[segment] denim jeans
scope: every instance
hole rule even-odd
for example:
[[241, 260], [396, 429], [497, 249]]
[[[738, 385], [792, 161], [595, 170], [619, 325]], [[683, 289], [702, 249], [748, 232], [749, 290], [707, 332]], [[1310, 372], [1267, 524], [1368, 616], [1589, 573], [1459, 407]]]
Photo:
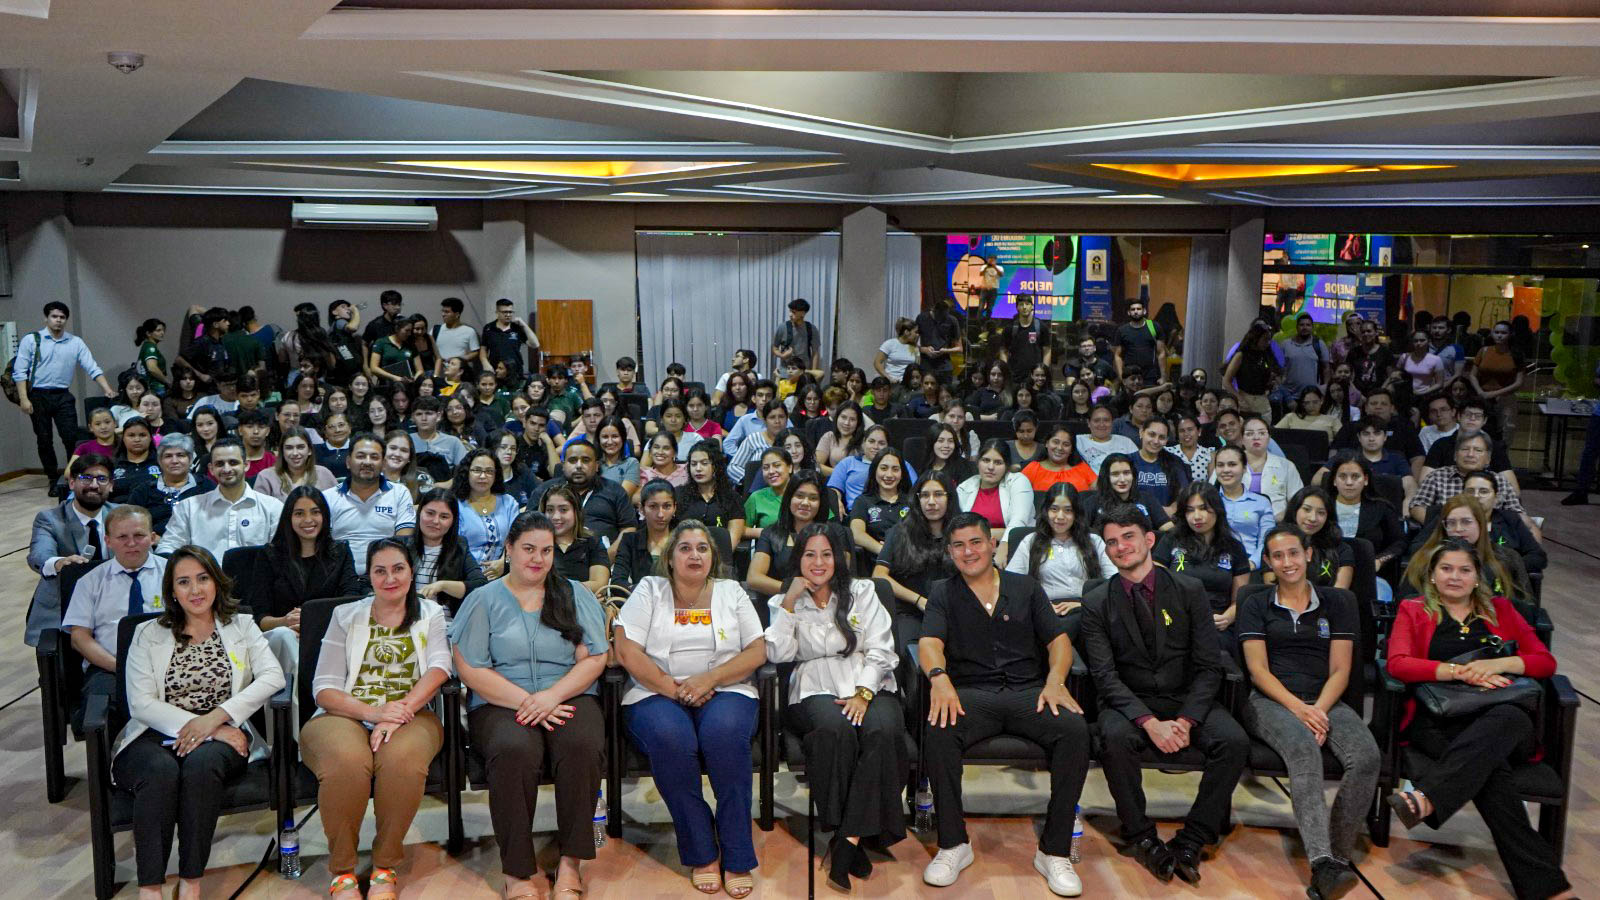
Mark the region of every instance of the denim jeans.
[[[654, 781], [673, 818], [681, 864], [691, 868], [706, 865], [720, 859], [727, 872], [751, 872], [757, 865], [752, 836], [752, 766], [751, 743], [759, 706], [757, 699], [729, 691], [718, 691], [700, 707], [687, 706], [657, 694], [623, 708], [630, 738], [648, 758]], [[716, 819], [702, 795], [702, 759], [717, 801]]]
[[1308, 859], [1313, 862], [1329, 857], [1348, 862], [1363, 819], [1375, 791], [1381, 758], [1374, 738], [1359, 714], [1340, 701], [1328, 712], [1329, 726], [1326, 744], [1345, 769], [1331, 812], [1324, 799], [1324, 770], [1321, 749], [1311, 731], [1285, 706], [1259, 692], [1253, 692], [1245, 711], [1245, 728], [1273, 748], [1284, 760], [1290, 778], [1292, 806]]

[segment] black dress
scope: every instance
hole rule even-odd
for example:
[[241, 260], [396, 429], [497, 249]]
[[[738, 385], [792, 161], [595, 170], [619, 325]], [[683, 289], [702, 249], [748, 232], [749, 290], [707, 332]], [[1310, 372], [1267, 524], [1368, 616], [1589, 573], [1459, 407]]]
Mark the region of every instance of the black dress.
[[258, 559], [265, 569], [244, 577], [259, 584], [251, 598], [252, 614], [258, 623], [266, 616], [281, 617], [310, 600], [354, 596], [366, 593], [367, 587], [355, 571], [351, 552], [346, 542], [332, 541], [328, 555], [305, 559], [289, 560], [272, 547]]

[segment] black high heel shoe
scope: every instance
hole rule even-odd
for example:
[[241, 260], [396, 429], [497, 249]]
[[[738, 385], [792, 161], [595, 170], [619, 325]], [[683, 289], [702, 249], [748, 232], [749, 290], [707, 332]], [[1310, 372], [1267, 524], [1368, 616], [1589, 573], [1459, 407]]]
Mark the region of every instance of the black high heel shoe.
[[836, 835], [829, 843], [828, 850], [820, 864], [828, 871], [825, 881], [829, 888], [841, 893], [848, 894], [852, 891], [850, 877], [855, 867], [855, 858], [859, 850], [841, 835]]

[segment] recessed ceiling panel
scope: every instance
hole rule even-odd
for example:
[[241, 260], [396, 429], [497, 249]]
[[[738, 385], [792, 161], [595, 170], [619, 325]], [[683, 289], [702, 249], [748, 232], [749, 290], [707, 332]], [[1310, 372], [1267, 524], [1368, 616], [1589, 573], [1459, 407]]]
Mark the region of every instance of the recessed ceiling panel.
[[[1335, 136], [1325, 135], [1318, 138], [1322, 141], [1354, 144], [1500, 146], [1523, 145], [1546, 146], [1600, 146], [1600, 113], [1466, 124], [1408, 127], [1380, 130], [1357, 129]], [[1290, 143], [1296, 139], [1289, 137], [1280, 140]], [[1280, 141], [1269, 139], [1260, 142], [1269, 143]]]

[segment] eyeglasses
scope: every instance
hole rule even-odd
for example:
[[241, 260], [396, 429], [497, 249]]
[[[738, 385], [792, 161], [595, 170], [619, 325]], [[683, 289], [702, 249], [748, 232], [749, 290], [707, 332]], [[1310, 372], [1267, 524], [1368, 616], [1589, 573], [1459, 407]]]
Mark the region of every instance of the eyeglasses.
[[112, 479], [108, 476], [104, 475], [78, 475], [74, 478], [83, 483], [93, 485], [105, 485], [111, 483]]
[[491, 469], [479, 468], [475, 467], [468, 470], [469, 475], [493, 476], [495, 474], [495, 470]]

